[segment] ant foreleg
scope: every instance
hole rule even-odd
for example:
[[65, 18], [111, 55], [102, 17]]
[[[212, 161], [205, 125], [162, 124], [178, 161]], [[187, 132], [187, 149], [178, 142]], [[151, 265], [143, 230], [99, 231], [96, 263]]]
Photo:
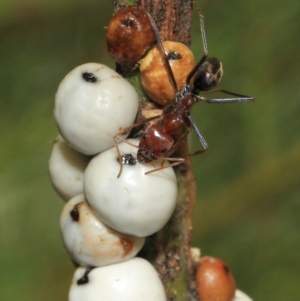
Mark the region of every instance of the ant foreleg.
[[168, 164], [170, 165], [164, 166], [163, 165], [159, 167], [149, 171], [145, 173], [145, 175], [155, 172], [159, 170], [165, 169], [168, 168], [173, 167], [180, 164], [184, 162], [186, 160], [183, 158], [167, 158], [163, 157], [165, 158], [158, 158], [163, 160], [163, 162], [166, 161], [173, 161], [173, 163]]
[[120, 166], [120, 169], [118, 174], [117, 177], [118, 179], [121, 176], [123, 168], [123, 161], [119, 148], [117, 141], [117, 139], [121, 140], [121, 141], [126, 143], [134, 147], [138, 148], [139, 146], [132, 143], [120, 136], [121, 135], [116, 134], [114, 137], [114, 142], [117, 152], [119, 162]]

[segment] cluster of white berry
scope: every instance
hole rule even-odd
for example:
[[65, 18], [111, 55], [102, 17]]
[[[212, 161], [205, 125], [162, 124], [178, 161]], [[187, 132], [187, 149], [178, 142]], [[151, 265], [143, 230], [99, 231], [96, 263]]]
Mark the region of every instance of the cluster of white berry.
[[[49, 162], [50, 178], [55, 189], [66, 202], [61, 215], [60, 225], [64, 245], [77, 267], [69, 293], [69, 301], [132, 301], [136, 300], [151, 301], [166, 301], [166, 295], [161, 280], [152, 265], [144, 259], [135, 257], [142, 248], [146, 237], [162, 229], [170, 218], [175, 208], [177, 196], [177, 181], [172, 167], [184, 162], [184, 158], [171, 157], [191, 129], [194, 129], [204, 149], [208, 146], [190, 113], [192, 106], [198, 102], [221, 103], [250, 102], [254, 98], [219, 89], [234, 97], [222, 99], [207, 98], [197, 95], [202, 91], [212, 91], [224, 75], [222, 65], [218, 58], [208, 57], [207, 44], [203, 42], [205, 53], [197, 65], [190, 49], [180, 42], [168, 41], [162, 42], [153, 18], [139, 7], [134, 5], [121, 8], [112, 18], [106, 29], [106, 40], [108, 52], [118, 65], [133, 69], [139, 67], [141, 83], [147, 96], [161, 107], [161, 112], [134, 124], [139, 108], [139, 98], [134, 88], [118, 73], [104, 65], [96, 63], [88, 63], [75, 68], [63, 79], [56, 94], [54, 114], [60, 134], [55, 141]], [[236, 284], [228, 266], [223, 260], [210, 257], [199, 258], [199, 253], [195, 261], [196, 269], [195, 277], [199, 300], [204, 301], [252, 301], [249, 297], [236, 288]], [[157, 121], [145, 127], [140, 139], [127, 139], [130, 130], [151, 120]], [[200, 16], [202, 38], [205, 42], [203, 16]], [[175, 137], [185, 128], [181, 138]]]
[[[177, 186], [175, 174], [172, 168], [165, 168], [146, 175], [145, 173], [162, 165], [160, 160], [149, 163], [140, 163], [136, 158], [138, 139], [122, 140], [116, 149], [115, 136], [118, 131], [133, 124], [138, 110], [139, 102], [135, 89], [123, 78], [113, 70], [102, 64], [88, 63], [75, 68], [65, 77], [59, 86], [55, 100], [54, 116], [61, 136], [56, 137], [49, 162], [50, 178], [55, 189], [66, 202], [61, 215], [60, 225], [63, 242], [73, 261], [79, 266], [74, 275], [69, 295], [69, 301], [83, 300], [87, 301], [106, 300], [135, 300], [164, 301], [166, 298], [163, 286], [154, 268], [144, 259], [135, 257], [143, 246], [146, 237], [158, 231], [167, 223], [175, 208], [177, 195]], [[120, 155], [122, 159], [122, 174], [118, 177], [120, 167]]]

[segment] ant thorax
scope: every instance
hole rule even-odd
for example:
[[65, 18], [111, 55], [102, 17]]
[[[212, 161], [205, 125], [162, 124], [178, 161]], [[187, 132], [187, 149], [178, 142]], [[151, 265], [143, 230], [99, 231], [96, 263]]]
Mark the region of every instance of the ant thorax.
[[174, 140], [171, 135], [170, 135], [157, 125], [149, 125], [146, 129], [143, 135], [140, 140], [139, 147], [137, 154], [138, 161], [146, 163], [150, 162], [156, 159], [165, 157], [168, 152], [173, 148]]

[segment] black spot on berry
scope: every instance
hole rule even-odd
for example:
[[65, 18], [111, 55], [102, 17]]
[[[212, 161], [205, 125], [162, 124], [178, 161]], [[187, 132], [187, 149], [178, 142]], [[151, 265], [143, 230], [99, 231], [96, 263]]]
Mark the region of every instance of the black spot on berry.
[[85, 81], [95, 83], [97, 80], [96, 76], [92, 73], [88, 72], [84, 72], [83, 74], [82, 72], [82, 77]]
[[94, 268], [88, 268], [85, 272], [83, 276], [79, 279], [77, 281], [77, 285], [83, 285], [88, 283], [89, 282], [89, 278], [88, 275], [91, 271]]
[[73, 209], [70, 211], [70, 215], [73, 221], [78, 222], [79, 220], [80, 214], [79, 216], [78, 205], [79, 204], [75, 205]]
[[132, 27], [134, 23], [134, 21], [132, 17], [129, 17], [127, 18], [120, 23], [127, 27]]
[[171, 51], [167, 53], [167, 56], [168, 60], [179, 60], [183, 57], [182, 56], [180, 53], [172, 51]]
[[226, 274], [230, 274], [230, 270], [228, 266], [225, 264], [223, 267], [224, 270]]

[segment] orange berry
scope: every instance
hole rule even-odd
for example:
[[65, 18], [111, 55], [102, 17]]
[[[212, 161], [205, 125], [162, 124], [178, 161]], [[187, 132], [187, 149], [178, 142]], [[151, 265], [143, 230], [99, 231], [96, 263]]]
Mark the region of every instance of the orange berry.
[[201, 258], [196, 274], [196, 280], [198, 292], [199, 300], [204, 301], [232, 301], [235, 293], [236, 287], [236, 283], [234, 278], [230, 271], [228, 266], [226, 262], [220, 259], [207, 256]]
[[[173, 86], [171, 85], [163, 57], [162, 53], [157, 46], [150, 50], [141, 63], [140, 67], [141, 81], [145, 91], [152, 100], [162, 105], [166, 105], [174, 102], [175, 98], [175, 92]], [[175, 78], [178, 89], [180, 92], [186, 82], [186, 77], [195, 65], [195, 61], [194, 56], [190, 49], [185, 45], [179, 42], [169, 41], [164, 41], [163, 45], [168, 55], [170, 65]]]
[[155, 35], [150, 20], [145, 12], [137, 6], [132, 5], [119, 9], [109, 22], [106, 33], [106, 39], [108, 52], [114, 60], [116, 62], [122, 65], [133, 66], [137, 63], [154, 44], [156, 40]]

